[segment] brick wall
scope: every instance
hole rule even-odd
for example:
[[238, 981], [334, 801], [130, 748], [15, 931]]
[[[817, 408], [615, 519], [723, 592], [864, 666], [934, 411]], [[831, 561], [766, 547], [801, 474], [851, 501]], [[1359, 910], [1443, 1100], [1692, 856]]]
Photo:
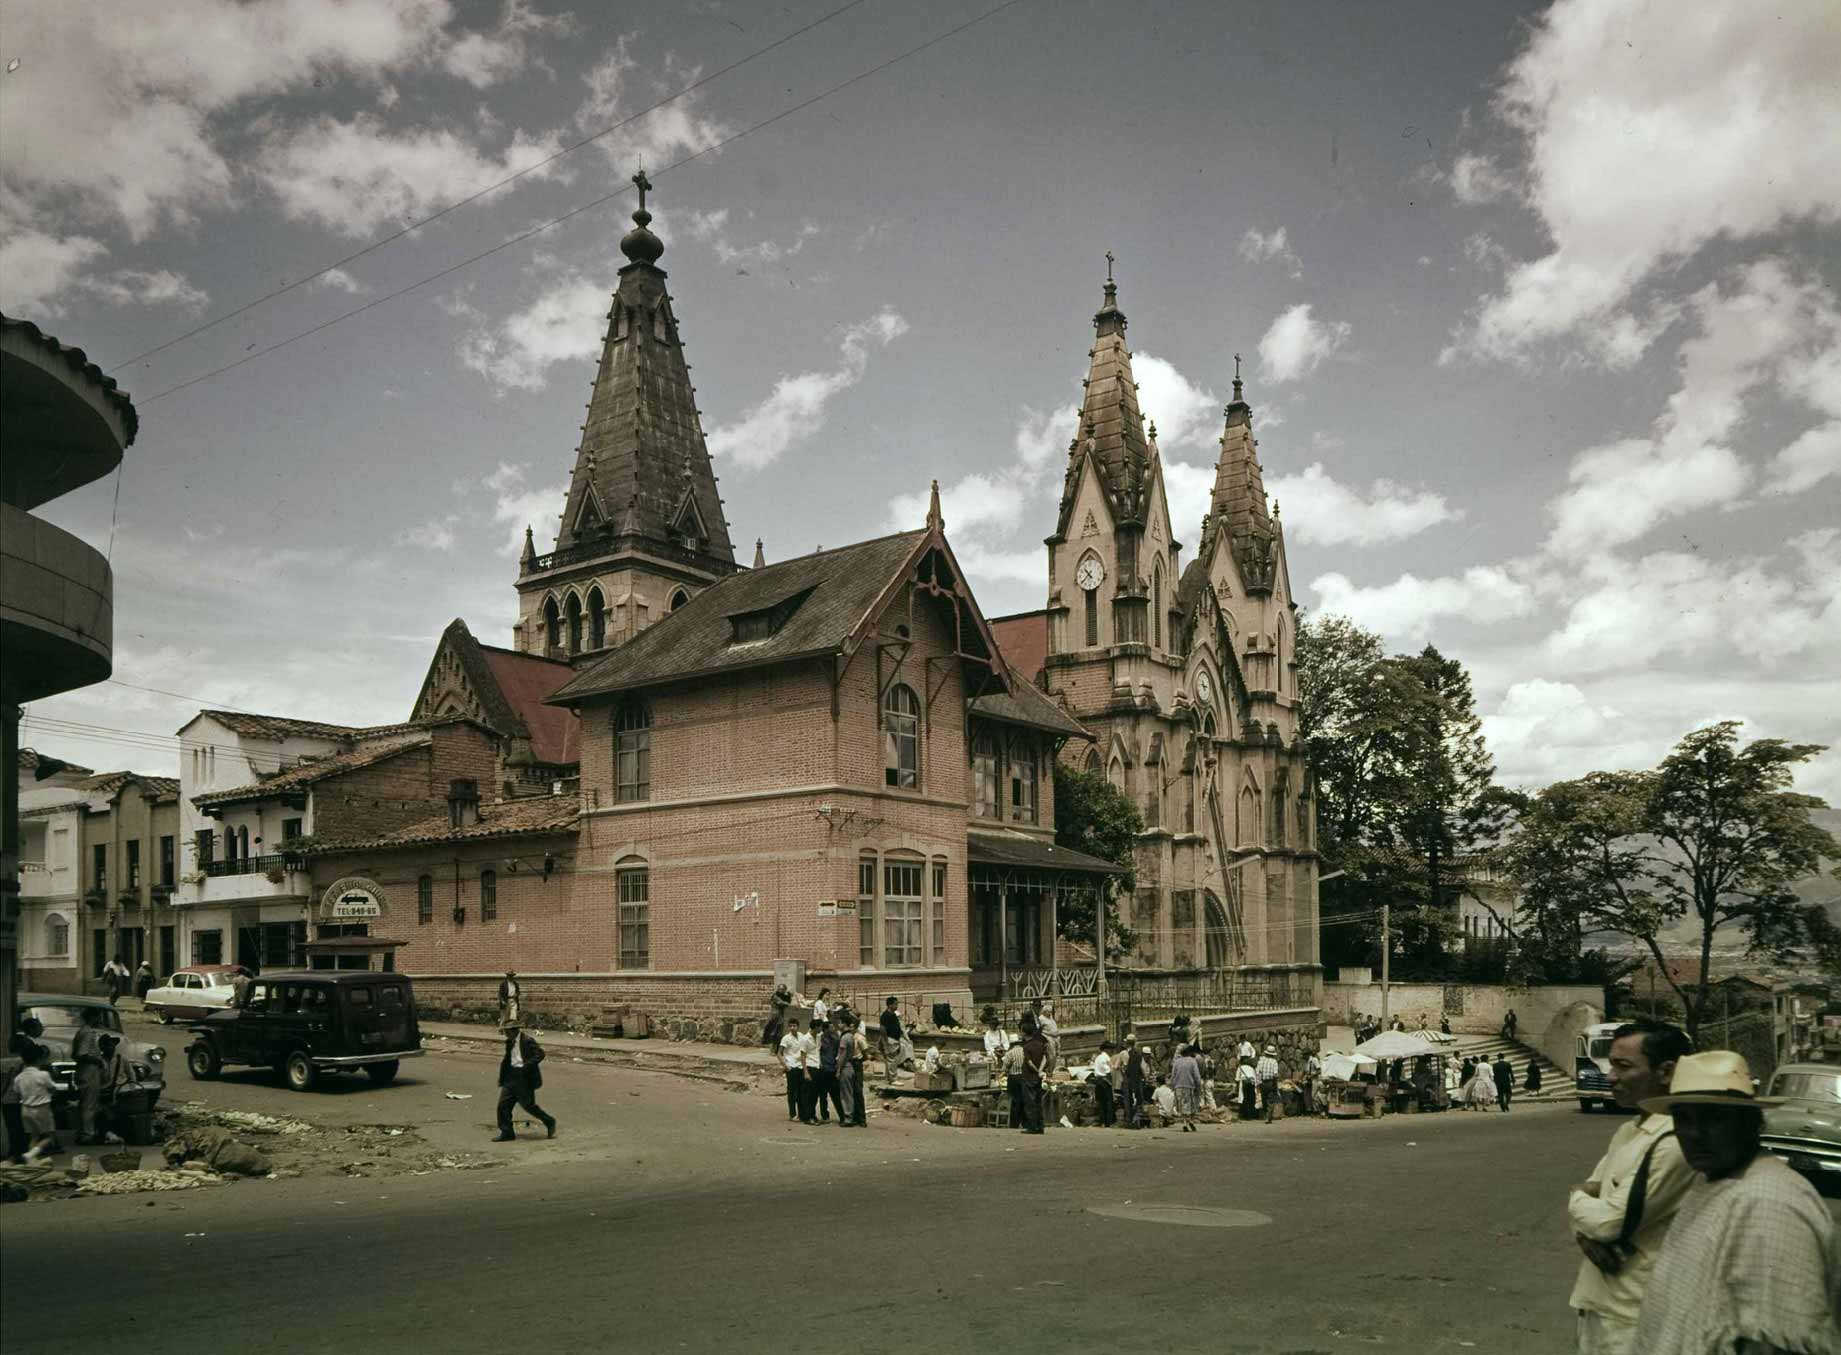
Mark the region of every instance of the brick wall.
[[488, 732], [470, 724], [458, 723], [434, 727], [429, 747], [411, 749], [379, 762], [326, 778], [313, 787], [313, 835], [329, 839], [366, 837], [404, 827], [444, 811], [452, 780], [472, 779], [484, 794], [493, 786], [496, 772], [497, 742]]

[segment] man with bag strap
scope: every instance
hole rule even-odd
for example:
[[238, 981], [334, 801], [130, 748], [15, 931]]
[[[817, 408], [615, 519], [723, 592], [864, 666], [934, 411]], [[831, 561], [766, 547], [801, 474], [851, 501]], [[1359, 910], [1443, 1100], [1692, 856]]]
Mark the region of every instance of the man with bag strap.
[[[1638, 1318], [1657, 1255], [1670, 1223], [1697, 1175], [1683, 1157], [1668, 1114], [1640, 1113], [1636, 1120], [1621, 1124], [1591, 1175], [1570, 1193], [1568, 1219], [1584, 1257], [1569, 1302], [1576, 1312], [1579, 1355], [1631, 1355]], [[1650, 1019], [1620, 1026], [1614, 1033], [1609, 1061], [1614, 1096], [1620, 1106], [1637, 1110], [1643, 1100], [1665, 1093], [1678, 1059], [1691, 1050], [1686, 1035], [1674, 1026]]]

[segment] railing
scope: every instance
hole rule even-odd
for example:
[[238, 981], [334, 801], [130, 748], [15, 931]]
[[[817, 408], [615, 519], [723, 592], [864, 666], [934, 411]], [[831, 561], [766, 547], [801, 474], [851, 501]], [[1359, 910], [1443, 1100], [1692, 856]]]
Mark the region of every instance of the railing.
[[586, 560], [599, 558], [623, 550], [642, 550], [649, 555], [692, 565], [706, 565], [709, 558], [706, 554], [674, 543], [638, 534], [619, 534], [610, 532], [546, 554], [536, 556], [520, 571], [526, 574], [537, 573]]
[[1098, 991], [1100, 971], [1097, 966], [1052, 969], [1045, 967], [1010, 970], [1007, 975], [1007, 999], [1013, 1002], [1043, 998], [1092, 996]]
[[251, 874], [265, 874], [272, 870], [286, 870], [289, 858], [279, 853], [259, 856], [243, 857], [232, 860], [214, 860], [202, 864], [202, 873], [208, 877], [237, 876]]
[[1177, 974], [1116, 971], [1107, 976], [1108, 996], [1127, 1004], [1138, 1015], [1173, 1015], [1181, 1013], [1248, 1011], [1314, 1006], [1316, 1002], [1315, 975], [1310, 971], [1230, 968]]

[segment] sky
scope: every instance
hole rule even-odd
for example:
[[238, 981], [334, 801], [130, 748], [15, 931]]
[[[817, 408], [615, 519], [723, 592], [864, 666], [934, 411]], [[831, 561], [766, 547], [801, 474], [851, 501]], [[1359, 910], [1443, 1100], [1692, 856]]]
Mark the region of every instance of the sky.
[[[1835, 743], [1841, 723], [1841, 127], [1841, 8], [1825, 0], [1756, 7], [1645, 0], [1385, 6], [982, 0], [556, 5], [544, 0], [179, 0], [107, 6], [4, 1], [0, 18], [0, 307], [86, 350], [136, 398], [142, 428], [119, 473], [41, 511], [111, 554], [116, 582], [114, 681], [30, 706], [22, 740], [93, 766], [172, 772], [179, 725], [202, 704], [361, 724], [406, 717], [442, 628], [458, 615], [487, 643], [509, 644], [522, 529], [553, 541], [633, 198], [629, 177], [641, 162], [738, 556], [761, 538], [769, 560], [921, 524], [929, 481], [941, 482], [947, 531], [989, 616], [1044, 605], [1046, 551], [1110, 250], [1146, 412], [1157, 422], [1178, 534], [1193, 553], [1237, 353], [1304, 609], [1347, 614], [1403, 651], [1431, 643], [1468, 665], [1502, 780], [1527, 787], [1601, 768], [1652, 766], [1684, 732], [1716, 719], [1743, 719], [1748, 736]], [[1808, 765], [1802, 786], [1841, 800], [1840, 750]]]

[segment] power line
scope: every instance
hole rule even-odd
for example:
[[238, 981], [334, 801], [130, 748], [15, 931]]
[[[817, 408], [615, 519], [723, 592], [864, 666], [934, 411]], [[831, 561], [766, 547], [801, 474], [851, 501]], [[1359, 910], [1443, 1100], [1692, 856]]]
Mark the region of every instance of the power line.
[[112, 375], [214, 328], [370, 254], [570, 154], [636, 122], [857, 7], [868, 0], [853, 0], [738, 60], [695, 81], [639, 111], [431, 213], [303, 277], [275, 289], [118, 364], [110, 370]]
[[[419, 280], [242, 357], [138, 401], [144, 407], [247, 364], [456, 273], [628, 193], [631, 188], [625, 187], [583, 204]], [[1019, 0], [1005, 0], [977, 16], [719, 141], [685, 156], [656, 172], [660, 177], [779, 122], [927, 50], [1023, 2]]]

